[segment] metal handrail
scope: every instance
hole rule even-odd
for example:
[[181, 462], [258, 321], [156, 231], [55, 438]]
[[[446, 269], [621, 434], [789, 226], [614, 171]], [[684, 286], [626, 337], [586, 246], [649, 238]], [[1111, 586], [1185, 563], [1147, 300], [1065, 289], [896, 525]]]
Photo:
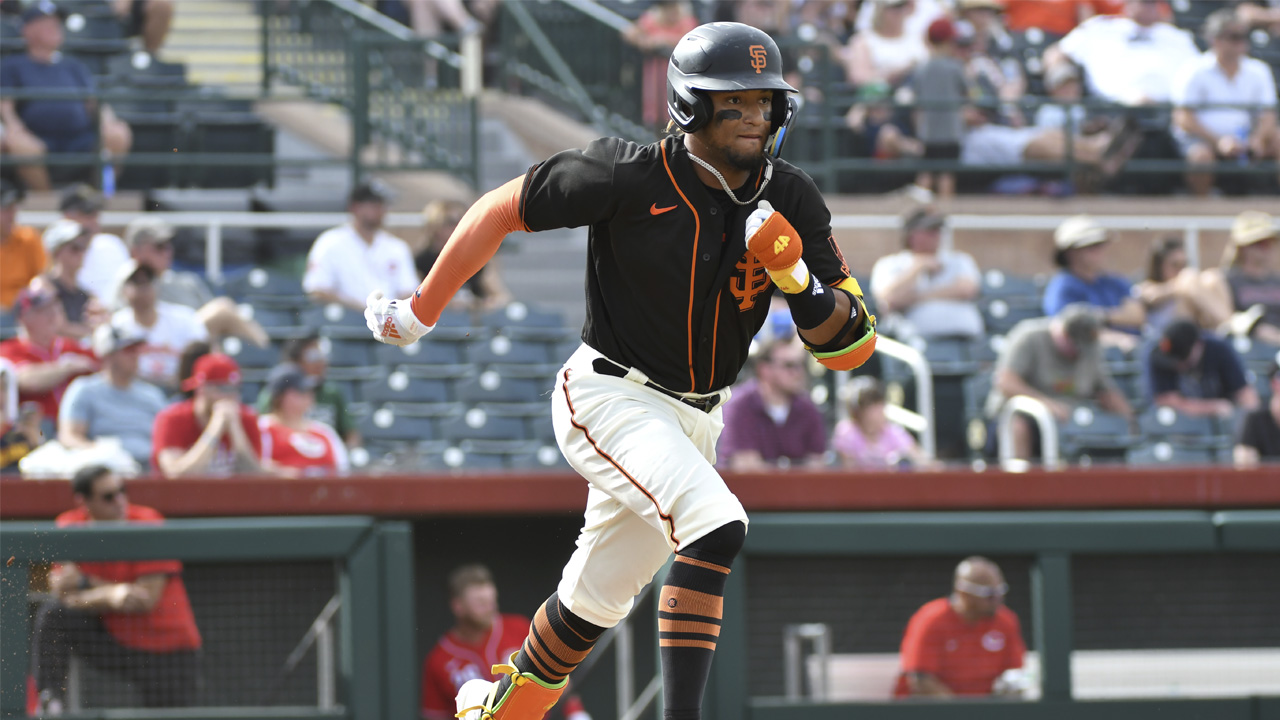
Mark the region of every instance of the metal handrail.
[[925, 356], [914, 347], [885, 336], [877, 336], [876, 341], [876, 352], [898, 360], [908, 365], [912, 370], [916, 385], [916, 412], [904, 409], [896, 411], [901, 416], [909, 417], [914, 414], [920, 424], [920, 449], [923, 456], [932, 462], [936, 457], [936, 422], [931, 365]]
[[1030, 416], [1038, 424], [1041, 440], [1041, 453], [1043, 466], [1049, 469], [1056, 469], [1059, 464], [1059, 443], [1057, 422], [1047, 406], [1039, 399], [1024, 395], [1017, 395], [1010, 398], [1005, 402], [998, 415], [997, 428], [998, 455], [1001, 468], [1007, 471], [1014, 472], [1025, 470], [1029, 465], [1028, 459], [1013, 457], [1012, 415], [1016, 412], [1021, 412]]

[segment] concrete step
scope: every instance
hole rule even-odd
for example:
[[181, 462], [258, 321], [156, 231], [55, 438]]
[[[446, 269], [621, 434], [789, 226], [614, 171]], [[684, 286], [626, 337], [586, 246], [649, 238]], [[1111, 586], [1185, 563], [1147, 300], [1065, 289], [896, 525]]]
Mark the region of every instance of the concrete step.
[[166, 58], [185, 62], [194, 69], [200, 69], [206, 67], [243, 67], [260, 66], [262, 61], [261, 54], [257, 52], [245, 51], [224, 51], [182, 48], [166, 48], [165, 54]]

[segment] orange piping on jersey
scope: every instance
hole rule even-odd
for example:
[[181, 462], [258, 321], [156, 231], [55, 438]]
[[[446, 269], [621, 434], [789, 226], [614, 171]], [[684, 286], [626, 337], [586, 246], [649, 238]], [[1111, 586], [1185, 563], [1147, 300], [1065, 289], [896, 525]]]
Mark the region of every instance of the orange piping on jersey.
[[664, 139], [660, 145], [665, 170], [676, 191], [694, 215], [695, 225], [695, 239], [691, 262], [688, 315], [688, 361], [691, 385], [689, 392], [696, 392], [696, 383], [694, 371], [693, 356], [694, 341], [692, 331], [692, 317], [694, 304], [695, 276], [696, 264], [698, 253], [698, 242], [700, 235], [700, 218], [697, 211], [679, 187], [675, 180], [670, 168], [665, 152], [666, 141]]
[[509, 233], [528, 229], [520, 213], [522, 190], [526, 177], [521, 176], [482, 196], [464, 215], [428, 275], [422, 282], [411, 300], [410, 305], [416, 317], [426, 325], [434, 325], [447, 304], [464, 284], [481, 269], [496, 253], [503, 239]]
[[645, 488], [614, 459], [600, 447], [587, 428], [576, 419], [576, 413], [567, 386], [569, 379], [569, 369], [565, 369], [563, 374], [564, 380], [562, 387], [570, 413], [570, 421], [572, 425], [582, 431], [587, 440], [597, 454], [603, 458], [622, 474], [634, 486], [651, 501], [661, 519], [667, 523], [670, 529], [669, 536], [674, 546], [679, 547], [679, 542], [675, 535], [673, 518], [668, 514], [663, 512], [658, 502], [649, 491]]
[[763, 166], [758, 172], [757, 179], [754, 187], [758, 190], [762, 179], [764, 175]]
[[712, 389], [714, 385], [716, 350], [716, 345], [718, 337], [718, 324], [720, 305], [723, 288], [716, 295], [716, 306], [713, 325], [712, 348], [711, 369], [708, 381], [708, 392]]

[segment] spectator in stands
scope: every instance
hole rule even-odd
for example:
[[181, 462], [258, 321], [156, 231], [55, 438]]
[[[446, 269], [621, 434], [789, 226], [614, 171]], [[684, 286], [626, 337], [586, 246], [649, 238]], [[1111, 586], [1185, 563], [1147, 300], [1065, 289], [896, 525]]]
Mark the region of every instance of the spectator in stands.
[[[413, 29], [418, 36], [429, 38], [437, 37], [446, 31], [446, 27], [460, 34], [467, 34], [479, 31], [482, 26], [481, 22], [470, 13], [462, 0], [378, 0], [375, 4], [378, 11]], [[488, 13], [488, 3], [481, 3]]]
[[18, 293], [44, 270], [47, 260], [40, 234], [33, 227], [15, 225], [18, 206], [24, 196], [22, 188], [3, 177], [0, 181], [0, 306], [7, 309], [12, 307]]
[[1210, 289], [1209, 296], [1218, 316], [1231, 334], [1242, 336], [1250, 335], [1256, 340], [1280, 347], [1280, 273], [1275, 266], [1275, 249], [1280, 240], [1280, 231], [1271, 215], [1256, 211], [1245, 211], [1236, 217], [1231, 230], [1230, 241], [1224, 250], [1219, 269], [1208, 271], [1205, 281]]
[[791, 337], [769, 341], [756, 356], [755, 377], [733, 393], [724, 410], [724, 428], [718, 448], [720, 456], [729, 469], [737, 471], [761, 471], [776, 467], [823, 467], [827, 440], [826, 426], [821, 412], [809, 397], [806, 370], [806, 353], [801, 344]]
[[195, 361], [192, 375], [182, 387], [194, 392], [192, 399], [179, 402], [164, 409], [156, 418], [153, 433], [152, 466], [167, 478], [178, 478], [186, 476], [243, 474], [262, 470], [262, 442], [257, 416], [252, 409], [240, 402], [240, 370], [234, 359], [219, 353], [209, 353]]
[[1266, 30], [1273, 37], [1280, 37], [1280, 5], [1274, 0], [1244, 0], [1236, 5], [1236, 13], [1250, 28]]
[[887, 160], [905, 157], [922, 157], [925, 151], [924, 144], [914, 137], [910, 123], [895, 116], [889, 85], [884, 82], [873, 82], [859, 88], [855, 102], [845, 116], [846, 124], [854, 133], [860, 147], [856, 152], [858, 156]]
[[1181, 66], [1199, 56], [1199, 52], [1190, 34], [1161, 19], [1167, 10], [1163, 2], [1148, 0], [1126, 0], [1123, 15], [1094, 16], [1083, 22], [1060, 41], [1046, 50], [1044, 57], [1046, 70], [1062, 63], [1073, 62], [1084, 70], [1087, 86], [1091, 94], [1103, 100], [1130, 106], [1138, 106], [1169, 102], [1172, 98], [1174, 76]]
[[987, 696], [992, 694], [997, 680], [1006, 671], [1023, 667], [1026, 650], [1018, 617], [1003, 604], [1008, 588], [1000, 568], [986, 557], [972, 556], [960, 562], [955, 571], [951, 596], [929, 601], [913, 614], [904, 633], [900, 650], [902, 669], [895, 697], [949, 698], [955, 696]]
[[[227, 297], [216, 297], [205, 281], [197, 273], [173, 270], [173, 229], [165, 221], [144, 216], [131, 221], [125, 231], [125, 241], [130, 250], [132, 260], [125, 263], [117, 277], [117, 286], [122, 288], [125, 277], [133, 273], [137, 264], [147, 265], [154, 271], [156, 295], [159, 302], [186, 307], [194, 311], [199, 322], [215, 340], [232, 336], [245, 339], [260, 347], [266, 347], [271, 342], [264, 329], [255, 321], [242, 317], [234, 301]], [[116, 305], [124, 305], [124, 300], [119, 290], [113, 295]]]
[[[915, 111], [916, 136], [924, 145], [924, 159], [934, 161], [956, 162], [960, 156], [960, 143], [964, 127], [962, 110], [969, 93], [964, 67], [957, 58], [955, 26], [949, 18], [944, 16], [936, 19], [929, 25], [927, 32], [929, 58], [915, 70], [910, 82], [917, 102], [924, 105]], [[916, 184], [936, 194], [939, 199], [948, 200], [955, 194], [955, 172], [925, 170], [917, 174]]]
[[[1280, 133], [1277, 129], [1277, 103], [1276, 80], [1272, 71], [1265, 63], [1249, 56], [1249, 29], [1228, 7], [1211, 13], [1204, 23], [1203, 35], [1211, 50], [1183, 66], [1175, 77], [1172, 96], [1176, 108], [1174, 114], [1174, 133], [1189, 164], [1187, 182], [1194, 195], [1209, 196], [1215, 183], [1212, 168], [1199, 167], [1221, 162], [1247, 163], [1265, 159], [1275, 159], [1280, 151]], [[1223, 105], [1236, 107], [1197, 107], [1202, 105]]]
[[174, 0], [112, 0], [112, 7], [123, 23], [126, 37], [141, 36], [144, 49], [154, 57], [163, 46], [171, 27], [174, 10]]
[[1068, 34], [1082, 22], [1095, 15], [1109, 15], [1123, 12], [1124, 0], [1004, 0], [1007, 26], [1012, 30], [1019, 32], [1025, 32], [1034, 28], [1052, 36], [1062, 36]]
[[1080, 81], [1079, 70], [1074, 64], [1064, 63], [1053, 67], [1045, 75], [1043, 81], [1049, 99], [1038, 107], [1032, 124], [1039, 128], [1060, 130], [1066, 133], [1078, 133], [1083, 131], [1086, 125], [1087, 113], [1081, 102], [1083, 97], [1083, 86]]
[[[281, 354], [281, 364], [299, 367], [314, 383], [314, 401], [307, 414], [308, 418], [333, 428], [351, 449], [362, 445], [362, 439], [354, 421], [349, 412], [344, 394], [335, 384], [327, 380], [328, 357], [318, 332], [313, 332], [304, 337], [292, 339], [284, 344]], [[270, 413], [272, 398], [269, 388], [264, 387], [256, 400], [256, 409], [261, 414]]]
[[97, 362], [91, 353], [60, 334], [65, 321], [61, 305], [55, 293], [43, 287], [27, 288], [19, 292], [15, 307], [19, 330], [19, 336], [0, 343], [0, 357], [6, 358], [16, 365], [20, 402], [38, 402], [44, 418], [56, 422], [59, 403], [69, 383], [77, 376], [90, 373], [98, 369]]
[[317, 238], [308, 255], [303, 287], [313, 301], [320, 303], [338, 303], [362, 312], [367, 298], [376, 289], [389, 296], [406, 296], [415, 292], [418, 282], [414, 261], [406, 243], [381, 228], [387, 209], [388, 193], [381, 183], [371, 182], [358, 185], [349, 193], [348, 204], [351, 222], [324, 232]]
[[138, 378], [139, 352], [146, 339], [142, 334], [107, 323], [97, 328], [93, 336], [93, 350], [103, 364], [102, 372], [78, 378], [71, 383], [61, 401], [59, 414], [58, 439], [65, 447], [73, 449], [92, 447], [101, 437], [118, 438], [124, 448], [145, 471], [150, 461], [153, 428], [156, 416], [167, 405], [164, 396], [159, 389]]
[[909, 27], [906, 20], [911, 12], [911, 0], [874, 0], [863, 5], [872, 7], [872, 19], [870, 25], [853, 36], [846, 50], [844, 59], [848, 82], [856, 87], [880, 81], [894, 87], [901, 85], [910, 77], [915, 68], [927, 59], [928, 53], [924, 43], [926, 27], [941, 13], [936, 13], [918, 28]]
[[1255, 467], [1261, 462], [1273, 463], [1280, 462], [1280, 363], [1273, 362], [1269, 373], [1270, 399], [1267, 405], [1258, 408], [1248, 413], [1240, 427], [1233, 453], [1234, 461], [1237, 467], [1248, 468]]
[[1145, 310], [1140, 300], [1136, 298], [1129, 280], [1122, 276], [1105, 272], [1108, 266], [1106, 251], [1112, 236], [1088, 216], [1081, 215], [1069, 218], [1058, 227], [1054, 234], [1055, 264], [1060, 268], [1047, 285], [1041, 302], [1045, 315], [1055, 315], [1072, 303], [1085, 303], [1097, 307], [1103, 312], [1107, 327], [1102, 331], [1103, 345], [1113, 345], [1127, 351], [1136, 347], [1136, 337], [1145, 323]]
[[[495, 665], [508, 663], [511, 656], [519, 651], [529, 631], [530, 619], [521, 615], [500, 613], [498, 602], [498, 592], [489, 569], [479, 563], [457, 567], [448, 576], [447, 585], [454, 624], [437, 642], [424, 661], [421, 686], [421, 717], [425, 720], [451, 720], [456, 714], [455, 698], [462, 684], [469, 680], [495, 677], [490, 669]], [[591, 720], [576, 695], [567, 695], [560, 705], [566, 720]]]
[[1197, 416], [1212, 415], [1229, 418], [1238, 409], [1249, 411], [1259, 407], [1258, 393], [1247, 381], [1243, 360], [1229, 342], [1201, 329], [1191, 320], [1178, 319], [1168, 325], [1147, 358], [1148, 388], [1156, 405], [1171, 407], [1183, 414]]
[[[44, 601], [37, 611], [32, 634], [32, 657], [40, 716], [60, 715], [66, 709], [69, 660], [73, 653], [101, 672], [123, 676], [138, 692], [143, 707], [186, 707], [195, 704], [202, 642], [182, 577], [182, 564], [175, 560], [66, 562], [54, 564], [49, 580], [52, 598]], [[128, 502], [124, 480], [102, 465], [81, 468], [70, 481], [75, 507], [57, 516], [55, 523], [60, 527], [123, 523], [160, 524], [164, 518], [154, 509]]]
[[143, 380], [156, 385], [167, 393], [178, 389], [178, 356], [189, 343], [208, 339], [208, 332], [194, 310], [186, 306], [159, 301], [156, 296], [156, 274], [150, 265], [136, 263], [124, 281], [123, 296], [127, 304], [112, 316], [112, 323], [129, 331], [145, 334], [147, 341], [141, 351], [139, 371]]
[[[1083, 303], [1075, 303], [1066, 307], [1055, 316], [1022, 320], [1011, 330], [997, 360], [992, 389], [986, 403], [986, 414], [996, 419], [1008, 398], [1024, 395], [1041, 401], [1060, 423], [1069, 419], [1073, 405], [1095, 401], [1103, 410], [1131, 418], [1134, 413], [1125, 397], [1113, 381], [1103, 359], [1099, 336], [1104, 319], [1096, 307]], [[1015, 413], [1012, 418], [1014, 457], [1029, 459], [1040, 441], [1035, 423], [1021, 413]]]
[[886, 331], [901, 337], [922, 337], [928, 339], [947, 337], [978, 338], [984, 333], [982, 317], [975, 303], [980, 291], [981, 278], [979, 269], [971, 256], [962, 252], [940, 249], [940, 229], [946, 221], [943, 217], [926, 208], [919, 208], [903, 220], [902, 236], [904, 249], [897, 253], [881, 257], [872, 268], [869, 288], [878, 309], [886, 315]]
[[109, 305], [114, 303], [117, 291], [116, 280], [129, 257], [129, 252], [121, 238], [116, 235], [102, 232], [100, 222], [100, 214], [105, 204], [102, 194], [86, 183], [71, 187], [61, 198], [59, 209], [65, 219], [78, 223], [90, 233], [91, 239], [81, 268], [77, 275], [77, 283], [100, 301]]
[[89, 229], [71, 220], [61, 219], [51, 224], [44, 232], [42, 240], [50, 265], [47, 271], [39, 278], [56, 293], [63, 308], [65, 320], [61, 330], [62, 335], [78, 340], [86, 339], [98, 325], [102, 324], [108, 317], [106, 309], [84, 288], [79, 285], [77, 279], [92, 237]]
[[214, 351], [214, 347], [206, 340], [190, 342], [180, 353], [178, 363], [178, 374], [179, 386], [178, 397], [185, 399], [191, 399], [194, 395], [194, 391], [182, 389], [193, 375], [195, 362], [200, 358]]
[[1026, 93], [1026, 81], [1022, 63], [1023, 59], [1018, 53], [1013, 39], [1003, 25], [1001, 13], [1003, 6], [1000, 0], [957, 0], [956, 9], [960, 20], [956, 23], [958, 44], [967, 50], [971, 71], [987, 75], [993, 81], [999, 101], [1009, 104], [1003, 111], [1006, 115], [1020, 114], [1017, 104], [1023, 100]]
[[1135, 286], [1136, 295], [1143, 304], [1146, 312], [1146, 333], [1157, 337], [1175, 318], [1191, 318], [1203, 329], [1215, 329], [1222, 320], [1216, 316], [1207, 282], [1207, 275], [1189, 267], [1183, 238], [1174, 236], [1159, 239], [1153, 243], [1150, 253], [1147, 278]]
[[886, 399], [880, 382], [872, 376], [859, 376], [852, 379], [846, 389], [848, 393], [848, 418], [838, 421], [833, 434], [831, 444], [845, 469], [856, 469], [896, 467], [923, 467], [931, 464], [920, 451], [912, 435], [900, 426], [888, 420], [885, 414]]
[[15, 469], [20, 460], [43, 442], [43, 432], [41, 427], [43, 416], [39, 404], [33, 402], [19, 403], [17, 372], [15, 365], [6, 358], [0, 356], [0, 474]]
[[[99, 103], [92, 96], [97, 88], [90, 70], [76, 59], [58, 52], [64, 40], [61, 17], [52, 0], [34, 0], [23, 13], [23, 37], [26, 43], [26, 54], [8, 56], [0, 69], [0, 87], [8, 92], [28, 90], [77, 90], [86, 93], [86, 99], [0, 99], [0, 119], [3, 123], [6, 148], [11, 154], [38, 159], [48, 153], [96, 153], [100, 146], [116, 158], [124, 158], [133, 142], [129, 126], [117, 118], [108, 105]], [[39, 163], [21, 165], [17, 171], [28, 189], [43, 191], [52, 189], [48, 171]]]
[[285, 364], [274, 368], [264, 389], [269, 397], [269, 412], [258, 419], [262, 437], [262, 454], [264, 468], [284, 477], [298, 477], [344, 473], [349, 470], [350, 464], [344, 443], [330, 425], [309, 418], [309, 414], [316, 401], [316, 379], [304, 373], [297, 365]]
[[642, 120], [646, 126], [660, 132], [670, 122], [667, 107], [667, 72], [670, 55], [678, 41], [687, 33], [700, 24], [685, 0], [657, 0], [631, 25], [623, 33], [623, 39], [644, 53], [642, 72]]
[[[427, 203], [423, 210], [424, 230], [421, 239], [411, 245], [417, 272], [422, 277], [428, 275], [467, 208], [465, 204], [452, 200], [437, 199]], [[449, 308], [480, 313], [503, 307], [511, 302], [511, 294], [501, 279], [495, 258], [481, 268], [464, 286], [465, 292], [460, 291], [450, 302]]]
[[946, 4], [940, 0], [906, 0], [902, 2], [891, 0], [887, 3], [883, 0], [866, 0], [860, 4], [855, 21], [855, 27], [858, 33], [864, 33], [874, 28], [877, 19], [878, 5], [885, 4], [902, 5], [904, 29], [909, 36], [922, 40], [930, 23], [947, 12]]

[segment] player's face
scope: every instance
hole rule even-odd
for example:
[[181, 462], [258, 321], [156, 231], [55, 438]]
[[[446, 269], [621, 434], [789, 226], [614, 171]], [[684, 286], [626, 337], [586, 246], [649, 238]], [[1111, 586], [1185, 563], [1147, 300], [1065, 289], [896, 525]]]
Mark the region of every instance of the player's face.
[[350, 211], [357, 224], [363, 229], [372, 230], [381, 227], [386, 214], [387, 208], [384, 203], [375, 201], [351, 203]]
[[453, 609], [459, 623], [479, 628], [487, 628], [492, 625], [498, 613], [497, 588], [491, 584], [481, 584], [468, 587], [461, 596], [454, 601]]
[[761, 165], [765, 146], [771, 126], [773, 90], [745, 90], [743, 91], [715, 92], [709, 93], [713, 106], [713, 114], [711, 122], [699, 132], [706, 145], [720, 156], [720, 160], [737, 170], [752, 171]]
[[1008, 588], [1001, 573], [979, 566], [969, 576], [957, 578], [955, 582], [955, 589], [965, 606], [969, 614], [978, 617], [993, 617], [1003, 603]]

